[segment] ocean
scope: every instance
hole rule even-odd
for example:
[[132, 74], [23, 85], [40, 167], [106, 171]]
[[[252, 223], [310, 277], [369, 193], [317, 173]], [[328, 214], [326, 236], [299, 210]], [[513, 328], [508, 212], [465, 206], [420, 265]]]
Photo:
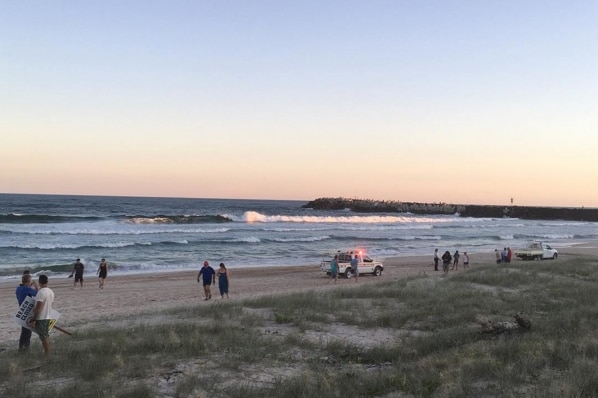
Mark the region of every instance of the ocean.
[[147, 273], [177, 270], [197, 270], [206, 258], [214, 265], [223, 262], [230, 268], [268, 266], [315, 265], [340, 250], [362, 249], [375, 259], [433, 254], [434, 249], [469, 252], [474, 263], [476, 254], [486, 254], [503, 247], [520, 248], [532, 240], [546, 241], [557, 249], [598, 239], [598, 223], [584, 222], [526, 220], [509, 218], [465, 218], [458, 215], [442, 216], [423, 216], [404, 213], [355, 213], [348, 211], [321, 211], [302, 208], [304, 201], [84, 196], [0, 194], [0, 279], [16, 279], [26, 268], [35, 273], [68, 274], [77, 258], [82, 258], [88, 274], [94, 274], [102, 257], [107, 259], [112, 273]]

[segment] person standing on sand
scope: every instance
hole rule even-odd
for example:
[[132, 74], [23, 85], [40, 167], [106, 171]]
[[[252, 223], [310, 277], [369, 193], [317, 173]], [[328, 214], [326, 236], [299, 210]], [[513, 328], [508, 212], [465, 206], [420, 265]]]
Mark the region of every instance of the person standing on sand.
[[501, 252], [497, 249], [495, 249], [496, 262], [497, 264], [501, 264], [502, 260]]
[[469, 257], [467, 252], [464, 252], [463, 257], [463, 263], [464, 269], [469, 268]]
[[359, 271], [358, 269], [359, 263], [359, 259], [357, 255], [355, 255], [351, 260], [350, 265], [351, 263], [351, 270], [355, 277], [355, 283], [357, 283], [359, 275]]
[[335, 255], [333, 259], [330, 264], [330, 277], [327, 283], [329, 283], [330, 279], [334, 277], [335, 284], [336, 284], [338, 277], [339, 266], [338, 265], [338, 255]]
[[440, 270], [438, 268], [440, 258], [438, 253], [438, 249], [436, 248], [434, 252], [434, 270], [436, 271]]
[[[36, 283], [32, 282], [32, 278], [30, 274], [26, 271], [28, 273], [24, 273], [22, 277], [21, 284], [17, 287], [16, 291], [16, 295], [19, 306], [24, 302], [27, 297], [34, 297], [37, 295], [37, 291], [38, 287]], [[21, 327], [21, 332], [19, 342], [19, 352], [24, 352], [29, 349], [32, 332], [31, 330], [25, 327]]]
[[211, 295], [210, 286], [215, 283], [215, 273], [214, 269], [210, 266], [208, 261], [206, 260], [203, 265], [198, 274], [197, 279], [198, 284], [201, 276], [202, 277], [204, 293], [205, 297], [204, 301], [211, 299]]
[[40, 288], [35, 297], [36, 302], [33, 311], [33, 316], [28, 325], [34, 329], [39, 336], [42, 344], [45, 356], [48, 357], [50, 353], [51, 346], [49, 337], [52, 307], [54, 300], [54, 293], [48, 286], [48, 277], [43, 274], [39, 276], [39, 284]]
[[442, 258], [443, 262], [443, 271], [444, 273], [448, 273], [452, 258], [449, 251], [448, 250], [443, 254]]
[[511, 262], [512, 255], [512, 251], [509, 246], [508, 248], [507, 246], [507, 249], [506, 262], [509, 263]]
[[74, 281], [73, 288], [75, 288], [78, 281], [79, 283], [80, 281], [80, 286], [82, 289], [83, 285], [83, 281], [84, 265], [78, 257], [75, 264], [74, 263], [74, 268], [70, 276], [70, 277], [75, 276]]
[[453, 265], [452, 269], [455, 270], [459, 269], [458, 268], [459, 260], [460, 255], [458, 250], [456, 250], [453, 256]]
[[99, 265], [97, 272], [99, 279], [99, 288], [102, 289], [104, 288], [105, 279], [106, 279], [108, 271], [108, 267], [105, 258], [102, 258], [102, 259]]
[[220, 263], [219, 268], [219, 269], [216, 274], [218, 278], [219, 292], [220, 290], [221, 298], [223, 299], [225, 293], [228, 300], [229, 296], [229, 273], [224, 263]]

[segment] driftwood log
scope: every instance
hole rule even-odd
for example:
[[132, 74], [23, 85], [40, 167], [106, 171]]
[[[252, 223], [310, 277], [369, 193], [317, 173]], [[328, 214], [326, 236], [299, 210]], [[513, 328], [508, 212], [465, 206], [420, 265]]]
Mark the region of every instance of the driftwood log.
[[514, 316], [515, 322], [511, 321], [492, 322], [488, 320], [480, 322], [481, 329], [479, 333], [483, 334], [500, 335], [498, 334], [520, 332], [531, 329], [531, 321], [523, 316], [519, 313], [515, 314]]

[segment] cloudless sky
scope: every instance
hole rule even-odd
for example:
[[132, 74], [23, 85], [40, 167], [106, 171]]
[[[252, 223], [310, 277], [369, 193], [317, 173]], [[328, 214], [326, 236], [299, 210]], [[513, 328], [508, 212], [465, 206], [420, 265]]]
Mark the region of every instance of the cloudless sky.
[[304, 1], [16, 1], [0, 0], [0, 193], [26, 193], [282, 199], [308, 200], [324, 196], [428, 202], [504, 204], [535, 205], [598, 207], [598, 1], [410, 1]]

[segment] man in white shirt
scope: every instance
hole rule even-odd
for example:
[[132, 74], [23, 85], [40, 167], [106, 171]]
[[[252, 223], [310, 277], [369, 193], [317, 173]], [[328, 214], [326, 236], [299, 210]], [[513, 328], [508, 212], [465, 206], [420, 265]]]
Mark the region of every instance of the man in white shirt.
[[34, 315], [30, 321], [29, 325], [34, 328], [36, 332], [39, 336], [44, 350], [44, 355], [47, 357], [50, 353], [50, 342], [49, 337], [51, 317], [52, 308], [54, 300], [54, 293], [51, 289], [47, 287], [48, 283], [48, 277], [43, 274], [39, 276], [39, 284], [40, 288], [35, 297], [36, 303], [33, 312]]

